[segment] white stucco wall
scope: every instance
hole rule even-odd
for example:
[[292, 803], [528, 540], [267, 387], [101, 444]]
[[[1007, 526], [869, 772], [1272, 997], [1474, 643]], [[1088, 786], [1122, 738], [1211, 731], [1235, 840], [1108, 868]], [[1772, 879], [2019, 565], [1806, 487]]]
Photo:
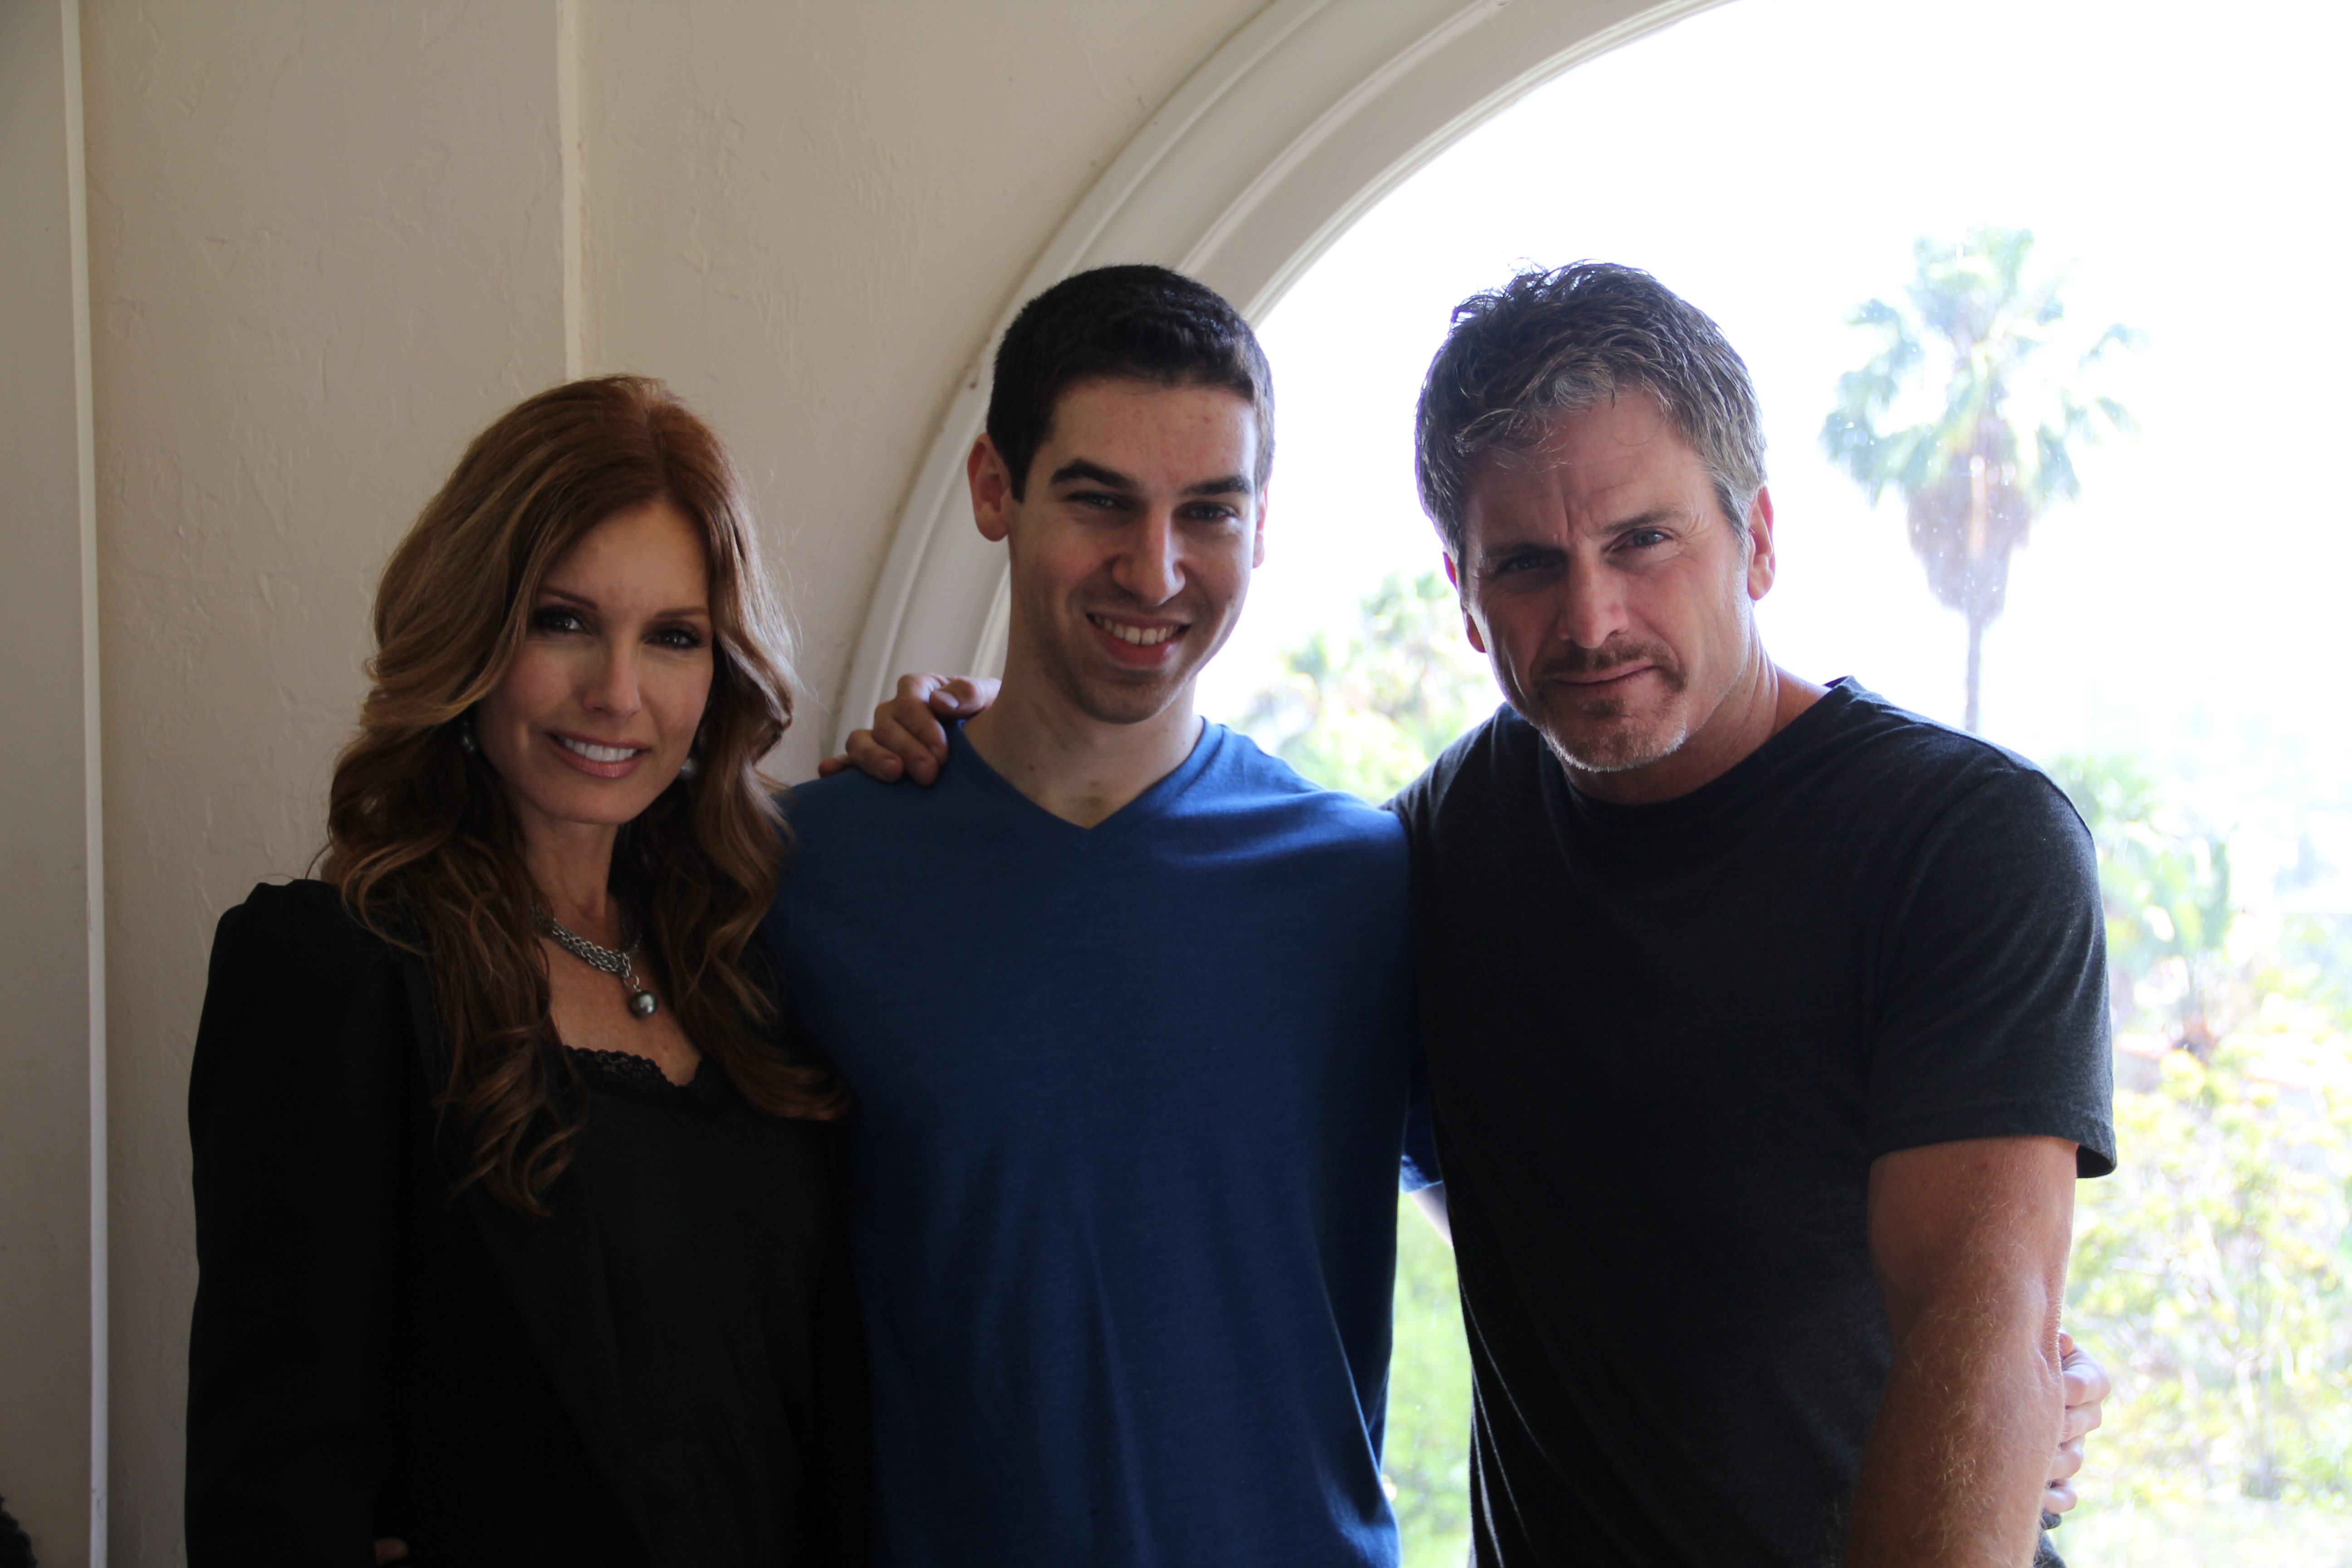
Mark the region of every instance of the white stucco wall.
[[96, 904], [95, 532], [89, 503], [86, 312], [79, 297], [78, 70], [71, 0], [9, 0], [0, 5], [0, 943], [7, 1004], [0, 1012], [0, 1494], [40, 1543], [42, 1563], [79, 1568], [91, 1561], [93, 1449], [104, 1440], [98, 1345], [103, 1333], [102, 1187], [101, 956], [91, 921]]
[[324, 780], [356, 708], [372, 575], [467, 434], [503, 405], [561, 376], [563, 365], [553, 5], [90, 4], [83, 6], [100, 560], [109, 940], [121, 957], [109, 975], [112, 1290], [111, 1560], [172, 1563], [177, 1548], [187, 1314], [194, 1277], [183, 1106], [213, 921], [259, 878], [299, 873], [319, 844]]
[[[744, 0], [405, 0], [398, 6], [320, 0], [79, 0], [87, 137], [102, 714], [112, 1302], [112, 1562], [177, 1561], [185, 1330], [194, 1282], [183, 1097], [213, 921], [261, 877], [299, 873], [319, 844], [323, 784], [361, 691], [367, 602], [381, 560], [476, 428], [510, 401], [561, 378], [575, 337], [586, 367], [662, 374], [719, 423], [750, 469], [802, 632], [806, 722], [785, 747], [787, 772], [807, 770], [914, 465], [997, 312], [1092, 175], [1257, 0], [898, 0], [853, 5]], [[577, 158], [566, 160], [559, 89], [568, 37], [580, 86]], [[583, 197], [578, 289], [566, 316], [565, 191]], [[35, 1343], [12, 1313], [0, 1342]]]
[[[808, 695], [832, 705], [911, 473], [956, 383], [1053, 228], [1151, 110], [1254, 9], [1257, 0], [1025, 0], [1021, 4], [747, 5], [736, 0], [589, 1], [582, 23], [590, 363], [659, 374], [720, 426], [751, 475], [803, 645], [797, 661]], [[826, 722], [808, 709], [782, 752], [792, 777], [812, 773]]]

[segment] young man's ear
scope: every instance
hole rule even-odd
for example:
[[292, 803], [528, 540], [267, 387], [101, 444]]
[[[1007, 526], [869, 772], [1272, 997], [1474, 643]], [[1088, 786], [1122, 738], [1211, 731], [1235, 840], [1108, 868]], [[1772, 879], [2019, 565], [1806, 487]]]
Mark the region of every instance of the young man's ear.
[[1485, 654], [1488, 651], [1480, 628], [1470, 608], [1468, 598], [1463, 588], [1461, 578], [1454, 557], [1449, 550], [1443, 557], [1446, 578], [1455, 590], [1462, 611], [1465, 629], [1467, 639], [1475, 651]]
[[1011, 517], [1017, 503], [1009, 467], [985, 432], [977, 438], [967, 459], [967, 476], [976, 527], [983, 537], [994, 542], [1003, 542], [1009, 535]]

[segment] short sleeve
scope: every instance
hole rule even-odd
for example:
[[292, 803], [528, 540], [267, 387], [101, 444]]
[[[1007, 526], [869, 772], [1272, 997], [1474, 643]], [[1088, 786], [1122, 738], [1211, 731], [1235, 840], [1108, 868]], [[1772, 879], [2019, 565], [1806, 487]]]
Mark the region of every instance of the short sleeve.
[[2088, 833], [2063, 795], [2042, 774], [2020, 765], [1997, 773], [1960, 796], [1931, 827], [1896, 885], [1883, 951], [1869, 1061], [1868, 1135], [1871, 1156], [1937, 1142], [1999, 1136], [2058, 1136], [2078, 1144], [2078, 1173], [2091, 1177], [2113, 1171], [2116, 1153], [2111, 1119], [2112, 1064], [2104, 930], [2095, 858]]

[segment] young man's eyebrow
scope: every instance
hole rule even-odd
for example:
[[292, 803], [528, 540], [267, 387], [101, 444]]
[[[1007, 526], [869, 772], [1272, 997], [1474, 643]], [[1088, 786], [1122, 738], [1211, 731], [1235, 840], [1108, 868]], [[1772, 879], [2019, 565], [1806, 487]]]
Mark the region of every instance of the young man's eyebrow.
[[1057, 485], [1073, 480], [1085, 480], [1111, 489], [1130, 489], [1137, 488], [1135, 480], [1127, 476], [1084, 458], [1074, 458], [1053, 472], [1048, 480], [1049, 485]]
[[1255, 487], [1248, 477], [1239, 475], [1229, 475], [1188, 486], [1182, 493], [1188, 496], [1201, 497], [1231, 494], [1251, 494]]
[[[1057, 486], [1069, 481], [1085, 481], [1112, 489], [1131, 490], [1139, 488], [1135, 479], [1085, 458], [1074, 458], [1055, 470], [1049, 477], [1048, 485]], [[1247, 476], [1231, 474], [1186, 486], [1181, 494], [1193, 497], [1253, 493], [1255, 485]]]

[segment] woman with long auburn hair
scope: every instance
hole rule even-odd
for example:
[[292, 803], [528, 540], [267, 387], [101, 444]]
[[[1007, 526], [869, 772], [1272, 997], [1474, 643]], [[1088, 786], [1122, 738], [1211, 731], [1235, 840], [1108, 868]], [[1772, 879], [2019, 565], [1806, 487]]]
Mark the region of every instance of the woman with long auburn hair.
[[620, 375], [567, 384], [524, 401], [481, 433], [390, 560], [376, 598], [371, 690], [333, 778], [320, 879], [258, 888], [219, 922], [190, 1089], [200, 1279], [190, 1342], [187, 1537], [191, 1563], [772, 1565], [861, 1561], [866, 1456], [863, 1378], [826, 1126], [845, 1106], [830, 1066], [785, 1037], [755, 930], [775, 890], [783, 830], [758, 763], [791, 721], [780, 618], [760, 565], [740, 479], [712, 432], [655, 381]]

